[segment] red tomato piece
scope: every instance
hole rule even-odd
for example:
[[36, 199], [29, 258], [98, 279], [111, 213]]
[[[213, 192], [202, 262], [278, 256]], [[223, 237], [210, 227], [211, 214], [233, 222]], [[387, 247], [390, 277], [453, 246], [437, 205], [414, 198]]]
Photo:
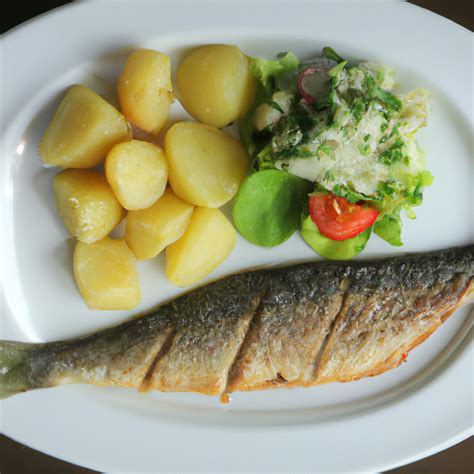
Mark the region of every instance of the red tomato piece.
[[331, 239], [337, 241], [349, 239], [358, 235], [368, 228], [373, 225], [379, 213], [377, 210], [365, 204], [359, 203], [354, 204], [342, 197], [338, 197], [333, 194], [316, 193], [310, 196], [309, 203], [309, 209], [312, 220], [322, 234]]

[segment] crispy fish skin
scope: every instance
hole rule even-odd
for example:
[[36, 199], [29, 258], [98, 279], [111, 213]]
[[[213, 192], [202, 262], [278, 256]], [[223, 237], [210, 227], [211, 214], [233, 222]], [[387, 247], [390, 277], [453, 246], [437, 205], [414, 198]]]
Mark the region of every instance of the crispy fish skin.
[[428, 337], [443, 321], [443, 317], [458, 305], [472, 288], [473, 269], [472, 245], [464, 256], [458, 252], [448, 252], [436, 255], [414, 256], [403, 259], [393, 259], [373, 265], [355, 265], [352, 270], [351, 284], [346, 295], [345, 301], [319, 362], [316, 374], [312, 384], [326, 383], [334, 381], [349, 381], [378, 374], [397, 366], [405, 359], [408, 352]]
[[273, 271], [253, 322], [253, 326], [247, 337], [230, 375], [227, 391], [244, 390], [252, 390], [272, 388], [283, 383], [289, 386], [303, 385], [311, 380], [316, 358], [333, 322], [340, 310], [348, 282], [345, 276], [346, 269], [333, 265], [322, 265], [304, 264], [289, 268]]
[[118, 326], [78, 339], [41, 344], [30, 344], [10, 342], [0, 342], [0, 397], [8, 393], [72, 383], [87, 383], [102, 386], [117, 386], [139, 388], [150, 365], [173, 329], [166, 315], [162, 318], [143, 318], [130, 321]]
[[205, 287], [200, 288], [170, 303], [173, 313], [173, 321], [176, 332], [169, 349], [157, 362], [150, 372], [141, 389], [146, 390], [156, 389], [162, 391], [192, 391], [210, 395], [222, 394], [227, 384], [228, 372], [232, 365], [247, 332], [252, 318], [257, 308], [260, 291], [251, 273], [241, 273], [213, 283]]
[[239, 273], [197, 289], [163, 305], [150, 314], [88, 336], [68, 341], [34, 344], [0, 341], [0, 399], [32, 389], [71, 383], [87, 383], [102, 386], [132, 387], [139, 390], [188, 391], [211, 395], [241, 390], [255, 390], [278, 387], [308, 386], [337, 381], [343, 382], [378, 374], [397, 366], [405, 359], [406, 353], [425, 339], [457, 308], [473, 296], [474, 262], [474, 244], [466, 247], [422, 254], [405, 255], [365, 262], [313, 262], [282, 268]]

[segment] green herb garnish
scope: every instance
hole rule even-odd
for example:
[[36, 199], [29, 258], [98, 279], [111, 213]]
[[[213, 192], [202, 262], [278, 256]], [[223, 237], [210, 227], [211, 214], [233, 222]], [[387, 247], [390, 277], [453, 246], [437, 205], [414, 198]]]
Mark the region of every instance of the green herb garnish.
[[404, 158], [404, 154], [402, 148], [404, 147], [404, 143], [399, 137], [391, 146], [388, 150], [385, 151], [379, 156], [378, 161], [385, 165], [391, 165], [400, 161]]
[[334, 149], [329, 145], [325, 143], [323, 143], [318, 147], [317, 152], [318, 158], [322, 158], [322, 155], [327, 155], [330, 159], [335, 160], [336, 158]]
[[344, 62], [344, 59], [339, 55], [335, 52], [333, 48], [327, 46], [323, 48], [322, 53], [326, 58], [331, 59], [337, 62], [338, 63]]
[[369, 144], [365, 143], [363, 144], [359, 144], [358, 148], [361, 155], [365, 156], [369, 156], [371, 152], [371, 149]]

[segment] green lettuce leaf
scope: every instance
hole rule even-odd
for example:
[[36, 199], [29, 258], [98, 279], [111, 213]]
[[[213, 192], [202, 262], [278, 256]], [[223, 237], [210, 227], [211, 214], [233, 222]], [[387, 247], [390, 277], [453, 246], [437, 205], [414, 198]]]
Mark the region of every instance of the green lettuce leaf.
[[280, 53], [276, 60], [272, 60], [257, 58], [252, 58], [251, 63], [251, 72], [259, 81], [263, 86], [265, 91], [271, 96], [275, 88], [275, 82], [282, 76], [293, 71], [298, 68], [300, 62], [296, 55], [290, 52], [285, 53]]
[[297, 69], [299, 65], [299, 60], [293, 53], [289, 52], [280, 55], [276, 60], [272, 60], [257, 58], [251, 58], [251, 72], [259, 82], [256, 95], [256, 99], [247, 113], [240, 122], [239, 127], [239, 133], [242, 141], [251, 157], [254, 157], [263, 147], [266, 141], [259, 138], [255, 132], [254, 117], [255, 112], [259, 105], [271, 100], [275, 87], [276, 81], [281, 77]]
[[255, 167], [259, 170], [271, 169], [275, 169], [273, 156], [272, 152], [271, 145], [266, 145], [256, 156], [256, 160], [257, 166]]
[[254, 123], [254, 117], [256, 109], [262, 104], [269, 100], [271, 96], [267, 93], [261, 84], [258, 84], [256, 96], [255, 100], [251, 107], [243, 118], [239, 123], [239, 134], [242, 142], [246, 148], [250, 156], [253, 157], [263, 148], [264, 144], [262, 140], [255, 136], [256, 129]]
[[372, 228], [367, 229], [357, 236], [350, 239], [339, 241], [332, 240], [321, 234], [309, 215], [303, 221], [301, 228], [301, 236], [310, 247], [317, 253], [323, 257], [332, 260], [348, 260], [353, 258], [363, 251], [370, 237]]
[[345, 198], [347, 200], [351, 203], [356, 203], [360, 201], [369, 201], [373, 202], [378, 201], [381, 199], [371, 196], [367, 196], [361, 193], [359, 193], [353, 190], [348, 186], [336, 184], [331, 190], [334, 195]]
[[387, 214], [382, 217], [382, 219], [376, 222], [373, 229], [376, 234], [390, 244], [394, 246], [402, 246], [403, 244], [401, 239], [402, 227], [402, 222], [400, 216], [400, 209], [398, 209], [391, 214]]

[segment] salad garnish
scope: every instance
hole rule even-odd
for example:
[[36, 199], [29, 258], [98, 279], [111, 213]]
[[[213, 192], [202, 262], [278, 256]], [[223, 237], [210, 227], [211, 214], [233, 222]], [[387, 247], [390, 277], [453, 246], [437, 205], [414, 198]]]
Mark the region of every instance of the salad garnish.
[[[394, 246], [403, 246], [401, 210], [410, 218], [416, 217], [413, 207], [422, 204], [423, 190], [433, 182], [432, 174], [425, 169], [424, 155], [414, 136], [420, 128], [426, 126], [431, 96], [425, 89], [417, 89], [403, 96], [395, 92], [395, 70], [366, 60], [356, 63], [343, 58], [331, 48], [324, 47], [320, 56], [302, 62], [291, 52], [279, 54], [275, 60], [251, 58], [251, 71], [259, 83], [255, 102], [240, 123], [241, 138], [253, 159], [251, 172], [242, 185], [234, 204], [234, 221], [240, 233], [250, 241], [265, 246], [277, 245], [288, 239], [299, 226], [303, 238], [319, 254], [330, 259], [352, 258], [362, 251], [372, 232]], [[265, 235], [262, 227], [273, 230], [271, 238]], [[290, 201], [284, 207], [283, 188]], [[310, 191], [301, 199], [301, 191], [310, 187]], [[299, 221], [298, 227], [294, 225], [296, 213]]]

